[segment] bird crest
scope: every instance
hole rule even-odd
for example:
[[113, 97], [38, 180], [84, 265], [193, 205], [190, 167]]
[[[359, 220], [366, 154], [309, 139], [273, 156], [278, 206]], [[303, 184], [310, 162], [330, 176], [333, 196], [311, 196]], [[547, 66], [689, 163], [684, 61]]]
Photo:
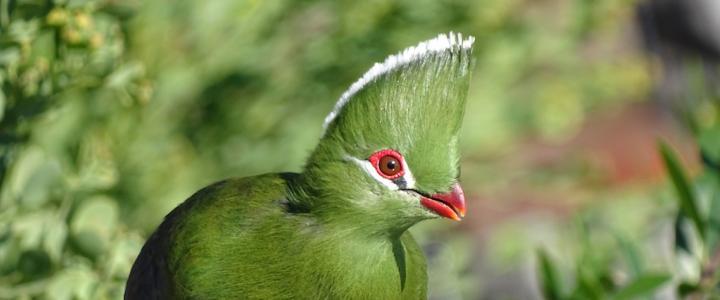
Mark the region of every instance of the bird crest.
[[449, 34], [441, 34], [437, 37], [407, 48], [394, 55], [390, 55], [381, 63], [375, 63], [361, 78], [356, 81], [341, 95], [334, 108], [326, 117], [323, 126], [326, 130], [349, 101], [368, 85], [387, 79], [394, 73], [413, 72], [419, 66], [425, 64], [451, 64], [445, 68], [425, 71], [434, 71], [440, 75], [444, 71], [459, 71], [460, 75], [464, 76], [468, 73], [470, 53], [474, 42], [474, 37], [470, 36], [463, 40], [462, 34], [449, 32]]

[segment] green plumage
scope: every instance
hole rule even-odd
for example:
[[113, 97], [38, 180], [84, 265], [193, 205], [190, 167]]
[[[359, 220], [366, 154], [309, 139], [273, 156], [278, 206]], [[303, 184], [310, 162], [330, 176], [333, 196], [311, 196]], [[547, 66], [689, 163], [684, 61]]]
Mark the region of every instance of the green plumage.
[[[145, 244], [132, 269], [125, 293], [126, 299], [420, 299], [426, 298], [427, 278], [424, 255], [407, 230], [418, 221], [438, 216], [420, 204], [419, 194], [446, 193], [457, 180], [458, 168], [457, 133], [461, 122], [469, 77], [471, 40], [465, 44], [459, 36], [438, 41], [442, 36], [415, 52], [399, 56], [399, 63], [389, 64], [347, 93], [326, 124], [326, 132], [300, 174], [270, 174], [223, 181], [202, 189], [170, 213]], [[381, 180], [363, 165], [372, 154], [383, 149], [392, 149], [402, 154], [408, 168], [400, 181]]]

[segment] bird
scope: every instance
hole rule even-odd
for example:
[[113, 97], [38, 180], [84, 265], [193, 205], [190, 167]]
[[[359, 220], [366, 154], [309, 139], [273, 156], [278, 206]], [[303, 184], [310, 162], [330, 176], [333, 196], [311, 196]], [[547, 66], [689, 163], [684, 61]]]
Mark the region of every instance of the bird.
[[459, 136], [471, 74], [473, 37], [449, 32], [411, 46], [375, 64], [343, 93], [324, 122], [322, 136], [299, 173], [278, 173], [228, 179], [210, 185], [195, 193], [169, 213], [144, 244], [131, 269], [124, 294], [124, 299], [427, 299], [428, 274], [424, 253], [408, 229], [422, 220], [441, 218], [459, 221], [466, 215], [465, 194], [459, 182]]

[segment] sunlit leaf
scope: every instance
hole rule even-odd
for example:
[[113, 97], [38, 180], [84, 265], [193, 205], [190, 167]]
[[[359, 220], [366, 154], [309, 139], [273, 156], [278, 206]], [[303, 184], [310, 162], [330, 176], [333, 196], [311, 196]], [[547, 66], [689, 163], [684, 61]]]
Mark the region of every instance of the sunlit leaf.
[[117, 204], [112, 200], [106, 197], [100, 196], [86, 200], [77, 211], [72, 218], [71, 229], [73, 240], [76, 244], [83, 252], [91, 257], [95, 257], [105, 251], [112, 237], [117, 222], [118, 214]]
[[6, 274], [17, 270], [17, 264], [18, 264], [21, 252], [21, 248], [16, 240], [9, 238], [0, 242], [0, 274]]
[[16, 47], [11, 47], [9, 46], [2, 49], [0, 49], [0, 66], [10, 66], [18, 64], [18, 63], [20, 59], [20, 50]]
[[106, 139], [102, 139], [99, 132], [94, 134], [89, 134], [81, 143], [78, 163], [80, 166], [79, 182], [84, 188], [97, 189], [109, 188], [116, 184], [118, 178], [117, 169], [114, 163], [109, 143]]
[[12, 226], [12, 235], [19, 240], [19, 245], [23, 250], [39, 248], [41, 245], [45, 228], [45, 221], [51, 217], [51, 212], [47, 210], [40, 210], [25, 214], [16, 217], [13, 221]]
[[43, 245], [48, 254], [53, 261], [58, 262], [60, 261], [67, 237], [67, 226], [64, 221], [57, 218], [53, 218], [48, 220], [47, 219]]
[[8, 195], [12, 200], [16, 200], [22, 197], [23, 193], [28, 186], [32, 176], [43, 163], [46, 157], [43, 151], [37, 147], [31, 146], [26, 148], [14, 163], [8, 181], [4, 186], [4, 188], [8, 189]]
[[45, 291], [45, 296], [49, 299], [68, 300], [72, 300], [76, 299], [80, 300], [93, 299], [93, 291], [98, 279], [91, 269], [83, 265], [75, 265], [64, 270], [57, 275], [50, 281]]
[[20, 198], [20, 204], [26, 208], [39, 208], [48, 201], [49, 201], [52, 194], [56, 189], [60, 183], [62, 175], [61, 168], [58, 163], [50, 159], [46, 159], [32, 174], [28, 181]]
[[123, 236], [115, 241], [112, 245], [109, 254], [109, 258], [105, 261], [108, 272], [109, 273], [122, 278], [129, 273], [133, 263], [143, 245], [144, 241], [143, 239], [136, 235], [130, 236]]
[[136, 79], [142, 75], [144, 71], [142, 65], [136, 63], [134, 64], [129, 64], [123, 65], [116, 69], [107, 79], [106, 83], [109, 87], [116, 88], [121, 88], [127, 86], [131, 81]]
[[29, 43], [33, 38], [36, 34], [40, 26], [39, 20], [24, 20], [20, 19], [22, 20], [17, 20], [11, 23], [8, 31], [9, 37], [18, 42], [25, 43]]

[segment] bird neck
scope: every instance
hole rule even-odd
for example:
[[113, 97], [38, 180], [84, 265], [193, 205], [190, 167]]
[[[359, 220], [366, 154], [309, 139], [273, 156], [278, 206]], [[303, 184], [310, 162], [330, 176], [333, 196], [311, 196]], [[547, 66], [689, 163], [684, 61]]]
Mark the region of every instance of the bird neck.
[[288, 181], [288, 201], [289, 205], [288, 212], [302, 214], [312, 217], [317, 222], [325, 227], [331, 227], [338, 231], [361, 237], [397, 240], [410, 227], [421, 220], [397, 217], [386, 211], [376, 211], [357, 206], [358, 198], [367, 197], [367, 194], [350, 189], [337, 188], [333, 185], [327, 186], [323, 180], [318, 180], [311, 169]]

